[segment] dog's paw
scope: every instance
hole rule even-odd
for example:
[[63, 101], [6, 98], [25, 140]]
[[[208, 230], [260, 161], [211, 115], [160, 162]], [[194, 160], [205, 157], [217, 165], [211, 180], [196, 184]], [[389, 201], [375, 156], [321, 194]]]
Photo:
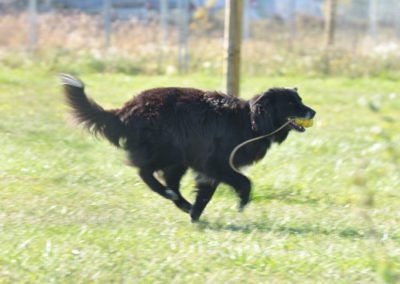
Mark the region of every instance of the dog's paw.
[[250, 200], [244, 201], [246, 200], [241, 200], [239, 204], [238, 210], [239, 212], [243, 212], [244, 210], [247, 206]]

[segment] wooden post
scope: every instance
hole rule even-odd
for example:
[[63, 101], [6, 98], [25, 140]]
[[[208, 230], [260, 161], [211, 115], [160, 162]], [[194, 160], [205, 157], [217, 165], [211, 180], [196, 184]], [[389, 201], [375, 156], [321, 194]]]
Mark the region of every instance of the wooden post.
[[37, 42], [37, 0], [29, 0], [28, 9], [28, 23], [29, 43], [29, 50], [33, 52], [36, 48]]
[[106, 49], [108, 49], [110, 47], [111, 43], [111, 1], [113, 0], [103, 0], [103, 7], [104, 27], [104, 38], [105, 40], [104, 44]]
[[162, 71], [164, 63], [165, 54], [167, 49], [168, 35], [168, 0], [161, 0], [160, 3], [160, 27], [159, 25], [160, 31], [160, 38], [159, 36], [160, 44], [159, 54], [158, 67], [159, 71]]
[[337, 0], [328, 0], [327, 5], [327, 9], [325, 25], [325, 48], [328, 48], [334, 45], [335, 37], [336, 20], [336, 16]]
[[179, 33], [179, 37], [178, 64], [178, 68], [181, 73], [188, 71], [188, 58], [189, 60], [188, 51], [188, 39], [189, 17], [189, 0], [178, 0], [179, 13], [178, 25]]
[[239, 96], [240, 82], [240, 60], [241, 46], [242, 28], [243, 6], [243, 0], [226, 0], [225, 23], [225, 61], [224, 67], [225, 85], [227, 94], [235, 96]]

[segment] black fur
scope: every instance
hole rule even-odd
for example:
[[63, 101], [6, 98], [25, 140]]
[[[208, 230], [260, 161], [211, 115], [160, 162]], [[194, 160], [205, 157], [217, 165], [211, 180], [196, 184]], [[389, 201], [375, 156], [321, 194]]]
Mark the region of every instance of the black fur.
[[[274, 88], [248, 101], [216, 92], [211, 92], [188, 88], [161, 88], [146, 90], [126, 103], [121, 109], [107, 111], [85, 96], [83, 82], [68, 75], [62, 75], [67, 103], [70, 105], [77, 120], [93, 133], [102, 135], [115, 145], [123, 148], [127, 151], [130, 163], [139, 169], [139, 175], [151, 189], [166, 198], [171, 200], [182, 210], [190, 214], [193, 221], [197, 221], [221, 181], [233, 187], [240, 199], [240, 209], [250, 201], [251, 182], [247, 177], [234, 171], [228, 164], [229, 156], [234, 147], [244, 141], [273, 131], [285, 123], [291, 117], [313, 118], [316, 112], [302, 104], [296, 89]], [[247, 145], [240, 149], [235, 156], [234, 163], [236, 167], [252, 164], [262, 158], [273, 142], [281, 143], [286, 139], [289, 132], [293, 127], [289, 125], [272, 136]], [[198, 175], [196, 179], [197, 196], [193, 206], [180, 194], [179, 183], [188, 168], [192, 168]]]

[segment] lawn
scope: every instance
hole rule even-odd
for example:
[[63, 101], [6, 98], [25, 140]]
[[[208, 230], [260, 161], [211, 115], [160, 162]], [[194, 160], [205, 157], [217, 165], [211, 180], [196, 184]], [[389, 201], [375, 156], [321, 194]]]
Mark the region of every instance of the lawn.
[[[400, 99], [400, 83], [386, 79], [362, 78], [243, 77], [242, 94], [247, 98], [272, 86], [298, 86], [304, 102], [317, 111], [314, 127], [302, 134], [292, 133], [287, 141], [279, 146], [274, 146], [260, 163], [243, 170], [253, 181], [253, 201], [242, 214], [237, 211], [237, 198], [230, 188], [221, 186], [204, 213], [200, 224], [191, 224], [188, 216], [176, 209], [173, 204], [150, 191], [139, 179], [134, 169], [124, 165], [124, 153], [103, 141], [91, 137], [68, 122], [60, 86], [55, 75], [34, 69], [25, 71], [0, 67], [0, 283], [230, 283], [400, 283]], [[220, 90], [222, 86], [219, 76], [196, 74], [188, 76], [130, 76], [118, 74], [79, 74], [87, 84], [87, 92], [105, 107], [116, 108], [139, 91], [150, 87], [176, 85]], [[192, 174], [188, 173], [183, 182], [183, 192], [190, 200], [194, 199]]]

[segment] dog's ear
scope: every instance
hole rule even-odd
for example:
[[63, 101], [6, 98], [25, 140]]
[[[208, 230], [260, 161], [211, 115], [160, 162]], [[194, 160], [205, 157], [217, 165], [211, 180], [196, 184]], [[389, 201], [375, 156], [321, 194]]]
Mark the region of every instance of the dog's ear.
[[258, 97], [253, 98], [249, 103], [250, 107], [250, 112], [251, 126], [254, 131], [260, 134], [264, 134], [272, 131], [273, 127], [273, 121], [272, 114], [273, 110], [271, 98], [266, 94]]

